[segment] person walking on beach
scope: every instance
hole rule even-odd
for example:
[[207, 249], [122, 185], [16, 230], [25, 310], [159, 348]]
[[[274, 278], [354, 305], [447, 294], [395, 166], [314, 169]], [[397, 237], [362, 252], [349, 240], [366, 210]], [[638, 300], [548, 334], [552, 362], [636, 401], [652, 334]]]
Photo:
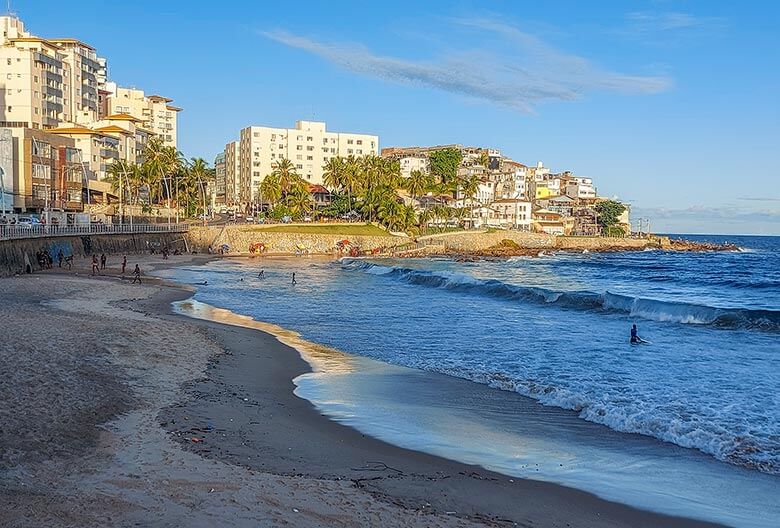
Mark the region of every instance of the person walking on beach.
[[92, 275], [100, 274], [98, 259], [96, 254], [93, 254], [92, 259]]
[[136, 264], [133, 273], [134, 278], [131, 284], [135, 284], [136, 283], [140, 284], [142, 283], [140, 278], [141, 272], [140, 268], [138, 264]]
[[124, 276], [126, 269], [127, 260], [127, 256], [125, 255], [124, 254], [121, 266], [121, 272], [122, 276]]
[[106, 253], [102, 253], [100, 259], [100, 268], [101, 270], [105, 270], [106, 268], [106, 264], [107, 258], [105, 254]]
[[295, 276], [296, 274], [294, 271], [292, 274], [292, 285], [298, 284], [297, 283]]

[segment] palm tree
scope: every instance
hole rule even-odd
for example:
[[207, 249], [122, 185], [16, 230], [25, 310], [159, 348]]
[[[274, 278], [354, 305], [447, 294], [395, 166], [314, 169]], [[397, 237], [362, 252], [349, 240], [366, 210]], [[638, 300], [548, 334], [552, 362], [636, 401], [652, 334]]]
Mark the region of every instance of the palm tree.
[[311, 212], [313, 208], [313, 206], [310, 194], [304, 183], [304, 185], [296, 185], [286, 194], [285, 203], [290, 210], [297, 216], [303, 216]]
[[262, 181], [260, 185], [260, 191], [264, 199], [267, 199], [269, 203], [273, 206], [280, 201], [283, 193], [283, 190], [278, 176], [273, 174], [266, 175], [266, 176]]
[[323, 182], [327, 188], [332, 191], [345, 189], [344, 178], [346, 170], [346, 165], [343, 158], [337, 156], [329, 159], [323, 167]]
[[430, 176], [426, 172], [414, 169], [404, 183], [404, 186], [411, 195], [413, 200], [422, 195], [429, 186], [431, 182]]
[[[165, 187], [168, 206], [168, 216], [169, 224], [171, 218], [170, 214], [171, 200], [172, 195], [168, 176], [176, 172], [181, 166], [181, 159], [179, 154], [174, 147], [166, 146], [163, 142], [162, 138], [156, 136], [151, 138], [145, 146], [143, 156], [145, 161], [144, 162], [152, 181], [158, 187], [161, 185]], [[158, 192], [158, 204], [160, 194]]]
[[292, 187], [302, 180], [298, 174], [292, 162], [288, 159], [284, 158], [284, 159], [279, 160], [272, 165], [272, 175], [278, 179], [279, 184], [284, 192], [288, 192]]
[[208, 162], [202, 158], [192, 158], [191, 163], [187, 171], [189, 192], [188, 197], [193, 187], [200, 192], [202, 198], [203, 210], [203, 219], [205, 225], [205, 217], [207, 208], [206, 203], [206, 194], [205, 196], [206, 186], [212, 181], [213, 175], [211, 170], [208, 166]]
[[[470, 208], [473, 216], [474, 199], [479, 189], [481, 181], [479, 177], [473, 174], [463, 179], [460, 183], [460, 189], [463, 194], [464, 198], [469, 199], [471, 203]], [[464, 207], [465, 205], [465, 199], [464, 201]]]
[[486, 169], [489, 168], [490, 163], [490, 159], [488, 154], [486, 150], [482, 150], [479, 157], [479, 164], [486, 168]]

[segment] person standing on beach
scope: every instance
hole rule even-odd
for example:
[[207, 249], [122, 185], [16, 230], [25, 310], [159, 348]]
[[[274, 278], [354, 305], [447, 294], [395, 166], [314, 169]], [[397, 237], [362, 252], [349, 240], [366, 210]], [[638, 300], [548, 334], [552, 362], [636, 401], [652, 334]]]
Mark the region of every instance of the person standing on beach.
[[127, 256], [125, 255], [124, 254], [121, 266], [121, 274], [124, 276], [126, 269], [127, 260]]
[[101, 270], [105, 270], [106, 268], [106, 264], [107, 258], [105, 254], [106, 253], [102, 253], [100, 259], [100, 268]]
[[136, 263], [133, 273], [134, 278], [131, 284], [136, 284], [134, 283], [142, 284], [140, 277], [141, 273], [140, 267]]
[[292, 274], [292, 285], [298, 284], [297, 283], [295, 276], [296, 274], [294, 271]]
[[96, 254], [93, 254], [92, 261], [92, 275], [100, 274], [98, 259]]

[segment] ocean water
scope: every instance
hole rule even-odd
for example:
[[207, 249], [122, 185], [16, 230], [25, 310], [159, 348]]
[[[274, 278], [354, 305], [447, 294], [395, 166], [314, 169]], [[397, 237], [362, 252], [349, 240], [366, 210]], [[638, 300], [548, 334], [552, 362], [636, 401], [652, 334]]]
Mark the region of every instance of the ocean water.
[[[209, 265], [163, 272], [183, 282], [209, 281], [195, 293], [195, 299], [300, 332], [304, 338], [359, 356], [347, 375], [318, 373], [299, 379], [299, 394], [311, 400], [328, 415], [396, 443], [483, 465], [511, 475], [532, 476], [587, 489], [605, 497], [671, 513], [696, 516], [742, 526], [780, 525], [780, 344], [780, 237], [703, 237], [709, 240], [735, 242], [741, 251], [681, 254], [658, 251], [619, 253], [562, 253], [540, 257], [466, 263], [443, 260], [288, 260], [220, 261]], [[634, 322], [649, 345], [629, 345], [629, 329]], [[472, 381], [479, 396], [462, 399], [468, 384], [442, 381], [455, 378]], [[449, 376], [429, 385], [427, 371]], [[256, 278], [260, 268], [265, 268], [266, 279]], [[298, 283], [293, 286], [289, 278], [294, 270]]]

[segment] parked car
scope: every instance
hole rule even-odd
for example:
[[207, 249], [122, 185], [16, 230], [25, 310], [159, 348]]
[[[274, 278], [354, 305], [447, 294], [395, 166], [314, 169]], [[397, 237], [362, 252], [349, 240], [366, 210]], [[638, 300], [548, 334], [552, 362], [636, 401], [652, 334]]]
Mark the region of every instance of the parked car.
[[245, 217], [245, 221], [248, 223], [250, 223], [254, 221], [254, 217], [250, 214]]
[[31, 227], [41, 225], [41, 222], [37, 218], [29, 216], [22, 216], [18, 217], [17, 224]]

